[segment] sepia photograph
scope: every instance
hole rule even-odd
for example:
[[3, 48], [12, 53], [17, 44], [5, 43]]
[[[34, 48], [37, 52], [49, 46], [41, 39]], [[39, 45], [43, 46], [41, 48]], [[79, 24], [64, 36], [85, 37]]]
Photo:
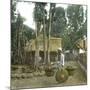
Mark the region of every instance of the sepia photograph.
[[87, 5], [75, 4], [71, 4], [48, 2], [40, 2], [28, 0], [11, 0], [11, 10], [10, 8], [11, 14], [11, 29], [10, 34], [11, 32], [11, 64], [10, 68], [11, 72], [10, 79], [10, 86], [11, 90], [28, 89], [37, 88], [58, 87], [70, 86], [87, 85]]

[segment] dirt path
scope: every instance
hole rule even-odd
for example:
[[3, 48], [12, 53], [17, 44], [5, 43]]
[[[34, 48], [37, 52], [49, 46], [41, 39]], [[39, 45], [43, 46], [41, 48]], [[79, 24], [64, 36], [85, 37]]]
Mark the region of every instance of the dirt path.
[[83, 71], [81, 69], [79, 65], [75, 62], [68, 62], [70, 63], [66, 63], [66, 65], [73, 64], [71, 65], [77, 66], [77, 68], [74, 72], [74, 75], [73, 76], [69, 76], [68, 80], [65, 82], [60, 84], [56, 82], [55, 77], [55, 76], [50, 77], [44, 76], [46, 75], [42, 76], [34, 77], [26, 79], [11, 79], [11, 88], [16, 89], [14, 90], [18, 90], [20, 88], [35, 88], [39, 87], [37, 88], [42, 87], [49, 87], [60, 86], [75, 85], [83, 85], [87, 84], [87, 81]]

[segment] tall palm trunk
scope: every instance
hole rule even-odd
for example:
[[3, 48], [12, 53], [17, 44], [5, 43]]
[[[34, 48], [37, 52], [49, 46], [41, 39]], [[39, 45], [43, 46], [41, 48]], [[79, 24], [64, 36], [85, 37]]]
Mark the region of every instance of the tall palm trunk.
[[20, 47], [19, 49], [20, 45], [20, 41], [19, 37], [20, 39], [19, 32], [19, 28], [20, 30], [19, 26], [16, 31], [16, 39], [17, 49], [16, 50], [17, 54], [16, 59], [17, 61], [15, 62], [19, 64], [20, 62], [19, 55], [19, 51]]
[[37, 65], [38, 61], [39, 53], [38, 40], [38, 30], [37, 26], [38, 28], [37, 21], [35, 25], [36, 29], [36, 34], [35, 47], [35, 60], [34, 65], [35, 69], [37, 69]]
[[20, 48], [21, 54], [20, 52], [21, 56], [21, 60], [22, 64], [25, 64], [25, 49], [24, 51], [25, 43], [25, 39], [23, 31], [24, 25], [22, 25], [21, 34], [22, 32], [21, 36], [22, 42], [20, 42], [24, 44], [22, 45], [21, 46], [21, 50]]
[[22, 64], [22, 60], [21, 59], [22, 55], [21, 54], [21, 44], [20, 39], [21, 41], [20, 36], [20, 31], [21, 27], [19, 27], [18, 34], [18, 60], [19, 64]]
[[51, 9], [51, 5], [50, 5], [49, 18], [49, 29], [48, 38], [48, 42], [47, 46], [48, 58], [47, 56], [48, 60], [48, 63], [50, 63], [50, 38], [51, 26], [51, 20], [52, 16]]
[[44, 56], [44, 64], [46, 64], [46, 34], [45, 29], [46, 31], [45, 19], [45, 15], [43, 18], [43, 44]]

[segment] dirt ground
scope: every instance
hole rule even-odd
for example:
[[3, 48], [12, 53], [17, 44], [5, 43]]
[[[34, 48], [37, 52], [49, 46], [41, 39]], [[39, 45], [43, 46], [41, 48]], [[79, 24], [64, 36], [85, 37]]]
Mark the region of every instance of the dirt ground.
[[12, 77], [11, 82], [11, 89], [18, 90], [21, 88], [42, 88], [46, 87], [44, 88], [49, 87], [54, 87], [67, 86], [71, 86], [75, 85], [73, 86], [78, 85], [86, 85], [87, 84], [87, 80], [85, 74], [81, 68], [80, 67], [78, 63], [74, 61], [70, 62], [69, 62], [65, 64], [66, 66], [70, 64], [71, 65], [72, 63], [72, 65], [77, 67], [78, 68], [74, 71], [74, 75], [73, 76], [69, 76], [68, 80], [65, 81], [67, 82], [61, 83], [59, 84], [55, 79], [55, 75], [50, 77], [48, 77], [44, 75], [40, 76], [42, 75], [38, 76], [31, 76], [31, 78], [27, 78], [21, 79], [23, 78], [18, 79], [17, 77], [17, 79], [13, 79]]

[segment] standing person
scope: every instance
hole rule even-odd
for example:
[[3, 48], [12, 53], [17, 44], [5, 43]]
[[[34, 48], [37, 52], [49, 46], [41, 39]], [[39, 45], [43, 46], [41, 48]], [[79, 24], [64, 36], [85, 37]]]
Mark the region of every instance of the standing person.
[[58, 51], [58, 55], [59, 65], [63, 67], [64, 65], [65, 56], [64, 53], [63, 54], [61, 47]]
[[39, 55], [37, 62], [37, 71], [39, 71], [39, 68], [41, 64], [40, 64], [42, 59], [41, 58]]
[[41, 60], [41, 58], [42, 57], [38, 56], [36, 62], [35, 61], [35, 66], [34, 67], [36, 71], [39, 71], [40, 64]]
[[65, 63], [64, 64], [65, 57], [64, 53], [61, 52], [61, 58], [60, 63], [62, 66], [63, 67]]

